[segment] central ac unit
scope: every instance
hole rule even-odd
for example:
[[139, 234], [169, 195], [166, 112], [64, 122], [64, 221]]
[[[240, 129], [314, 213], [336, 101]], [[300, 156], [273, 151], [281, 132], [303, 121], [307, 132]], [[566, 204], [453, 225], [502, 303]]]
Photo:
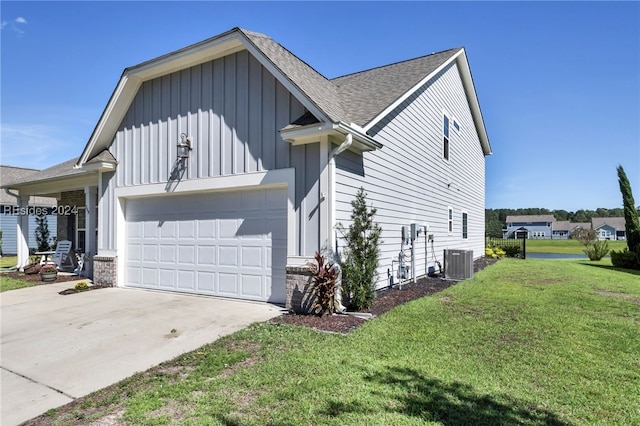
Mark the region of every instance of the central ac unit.
[[456, 250], [444, 249], [444, 274], [446, 279], [461, 280], [470, 279], [474, 277], [473, 262], [473, 250]]

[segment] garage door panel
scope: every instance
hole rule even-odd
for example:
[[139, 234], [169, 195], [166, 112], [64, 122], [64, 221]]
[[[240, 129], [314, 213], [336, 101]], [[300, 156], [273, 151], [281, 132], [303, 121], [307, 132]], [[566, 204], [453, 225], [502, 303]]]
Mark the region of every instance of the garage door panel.
[[216, 246], [198, 246], [198, 264], [203, 266], [208, 265], [212, 266], [217, 264], [216, 259]]
[[[154, 288], [185, 292], [259, 300], [284, 301], [284, 272], [286, 261], [286, 190], [260, 190], [204, 194], [174, 195], [143, 199], [127, 200], [126, 255], [125, 271], [127, 284], [135, 287]], [[272, 289], [272, 274], [277, 275], [278, 289]]]
[[158, 257], [158, 247], [155, 245], [147, 244], [143, 244], [142, 246], [142, 250], [143, 254], [142, 255], [143, 261], [148, 262], [158, 262], [159, 258]]
[[263, 298], [263, 277], [260, 275], [252, 275], [244, 274], [241, 276], [242, 284], [242, 294], [259, 298]]
[[232, 296], [238, 296], [237, 273], [227, 273], [221, 272], [218, 274], [219, 278], [218, 283], [219, 287], [219, 291], [221, 295]]

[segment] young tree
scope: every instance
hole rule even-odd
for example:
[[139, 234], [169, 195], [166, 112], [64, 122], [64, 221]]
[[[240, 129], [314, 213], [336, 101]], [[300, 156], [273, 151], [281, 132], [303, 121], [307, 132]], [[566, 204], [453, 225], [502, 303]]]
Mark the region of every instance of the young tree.
[[36, 217], [36, 224], [35, 235], [37, 247], [37, 251], [46, 251], [50, 250], [50, 234], [48, 226], [48, 221], [46, 215], [43, 214]]
[[[375, 297], [375, 284], [377, 277], [377, 272], [381, 227], [373, 221], [377, 211], [374, 207], [368, 208], [366, 201], [365, 189], [361, 187], [358, 191], [355, 199], [351, 202], [352, 208], [351, 218], [352, 222], [347, 232], [343, 232], [347, 246], [345, 250], [346, 259], [342, 268], [344, 278], [342, 284], [342, 293], [344, 298], [348, 300], [349, 307], [356, 310], [365, 309], [371, 306]], [[343, 228], [339, 223], [338, 228]]]
[[640, 255], [640, 224], [637, 213], [630, 183], [622, 166], [618, 165], [617, 170], [619, 181], [619, 185], [623, 200], [623, 206], [625, 221], [625, 227], [628, 250]]

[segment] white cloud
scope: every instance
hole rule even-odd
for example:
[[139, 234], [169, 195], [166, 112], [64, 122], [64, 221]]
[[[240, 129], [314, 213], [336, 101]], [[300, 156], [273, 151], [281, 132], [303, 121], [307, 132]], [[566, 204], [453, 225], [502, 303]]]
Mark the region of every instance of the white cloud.
[[41, 169], [67, 160], [77, 153], [78, 149], [64, 133], [63, 129], [47, 124], [16, 124], [2, 123], [0, 130], [0, 164]]
[[0, 25], [0, 29], [4, 30], [5, 28], [11, 30], [19, 35], [26, 33], [20, 26], [27, 25], [27, 20], [23, 17], [18, 17], [11, 21], [3, 21]]

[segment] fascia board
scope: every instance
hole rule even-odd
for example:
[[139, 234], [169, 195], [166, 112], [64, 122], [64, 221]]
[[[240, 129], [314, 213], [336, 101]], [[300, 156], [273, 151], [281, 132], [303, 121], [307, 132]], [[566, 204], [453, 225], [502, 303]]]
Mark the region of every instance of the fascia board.
[[468, 101], [483, 151], [484, 155], [491, 155], [492, 152], [483, 118], [473, 80], [467, 58], [464, 49], [461, 49], [460, 53], [455, 56], [458, 61], [459, 69]]
[[66, 191], [82, 189], [86, 186], [94, 186], [98, 184], [98, 172], [89, 172], [81, 174], [65, 177], [60, 177], [47, 179], [22, 185], [16, 185], [11, 188], [16, 189], [22, 194], [37, 195], [45, 194], [58, 193]]

